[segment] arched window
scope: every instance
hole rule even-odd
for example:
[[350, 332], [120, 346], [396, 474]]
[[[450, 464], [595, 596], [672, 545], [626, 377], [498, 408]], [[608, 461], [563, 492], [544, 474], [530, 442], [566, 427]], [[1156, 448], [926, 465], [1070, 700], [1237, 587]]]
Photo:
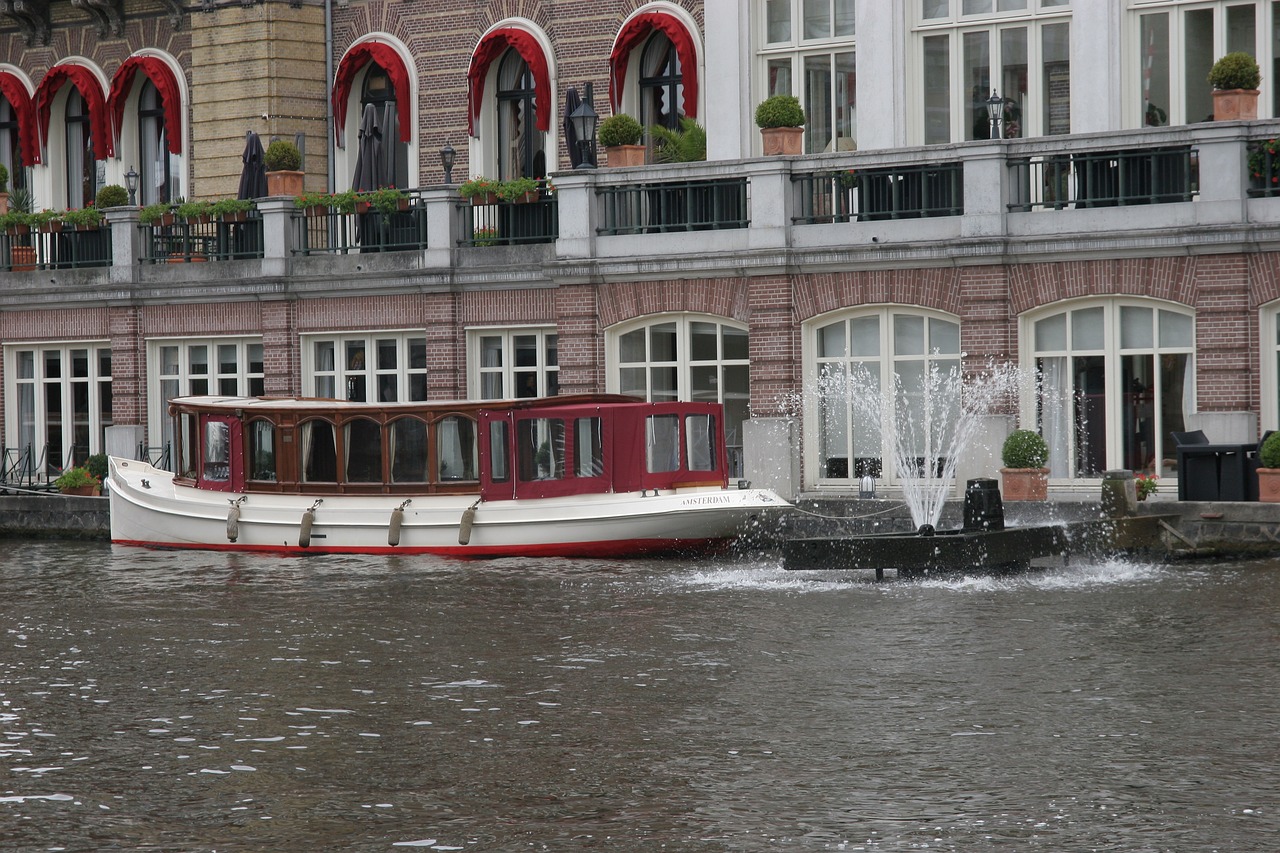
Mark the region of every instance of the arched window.
[[138, 121], [139, 127], [139, 169], [138, 200], [141, 205], [170, 201], [174, 198], [171, 166], [168, 147], [164, 105], [156, 87], [150, 80], [145, 80], [139, 95]]
[[10, 174], [10, 185], [14, 188], [26, 187], [26, 178], [22, 155], [20, 125], [18, 113], [6, 98], [0, 95], [0, 164], [3, 164]]
[[609, 369], [606, 383], [611, 392], [636, 395], [652, 402], [675, 401], [717, 402], [723, 404], [725, 411], [725, 431], [731, 476], [742, 476], [742, 427], [749, 414], [750, 378], [748, 333], [745, 327], [713, 316], [682, 314], [648, 318], [621, 326], [609, 333]]
[[67, 189], [66, 205], [67, 209], [82, 208], [95, 201], [98, 184], [91, 116], [88, 105], [78, 89], [73, 87], [68, 91], [65, 107], [66, 183]]
[[546, 174], [546, 134], [537, 127], [536, 78], [523, 57], [513, 48], [504, 53], [499, 65], [497, 94], [498, 126], [498, 179], [507, 180], [518, 177], [541, 177]]
[[682, 113], [683, 91], [683, 75], [679, 54], [670, 39], [662, 32], [656, 31], [648, 40], [643, 50], [639, 83], [640, 99], [640, 123], [646, 127], [658, 125], [677, 130]]
[[361, 114], [365, 106], [372, 105], [379, 120], [383, 150], [390, 151], [391, 184], [404, 189], [413, 186], [409, 174], [409, 155], [407, 142], [401, 140], [396, 88], [389, 72], [375, 61], [368, 65], [361, 90]]
[[1024, 423], [1031, 412], [1050, 448], [1050, 476], [1060, 478], [1100, 477], [1104, 470], [1122, 469], [1168, 476], [1177, 462], [1169, 433], [1186, 431], [1186, 416], [1194, 411], [1194, 315], [1184, 307], [1152, 300], [1116, 299], [1081, 303], [1066, 309], [1059, 307], [1032, 315], [1023, 322], [1024, 362], [1035, 366], [1040, 393], [1023, 402]]
[[[806, 398], [805, 429], [810, 482], [847, 483], [867, 474], [893, 482], [905, 474], [883, 461], [894, 458], [896, 436], [891, 433], [900, 411], [919, 411], [925, 402], [914, 394], [933, 370], [944, 376], [961, 367], [960, 323], [952, 316], [906, 306], [858, 310], [810, 322], [806, 336], [806, 384], [816, 392]], [[858, 398], [872, 395], [893, 403], [867, 407], [854, 404]]]

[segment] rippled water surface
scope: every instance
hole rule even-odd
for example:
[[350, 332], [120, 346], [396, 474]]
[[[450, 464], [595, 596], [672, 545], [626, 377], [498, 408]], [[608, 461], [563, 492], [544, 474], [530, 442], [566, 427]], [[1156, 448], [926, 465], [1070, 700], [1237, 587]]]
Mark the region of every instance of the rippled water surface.
[[876, 585], [870, 577], [788, 573], [770, 555], [691, 562], [505, 561], [470, 563], [422, 558], [277, 557], [151, 552], [99, 544], [4, 542], [0, 583], [0, 849], [12, 851], [128, 849], [176, 851], [453, 850], [1271, 851], [1279, 845], [1280, 563], [1146, 565], [1119, 561], [1076, 565], [1002, 579], [974, 577]]

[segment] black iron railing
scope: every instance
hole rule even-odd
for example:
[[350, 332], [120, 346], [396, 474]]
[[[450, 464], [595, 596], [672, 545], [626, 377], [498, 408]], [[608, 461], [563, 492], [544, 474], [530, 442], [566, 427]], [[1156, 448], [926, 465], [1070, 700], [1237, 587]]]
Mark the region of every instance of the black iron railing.
[[792, 220], [798, 224], [815, 224], [956, 216], [964, 213], [963, 166], [957, 162], [920, 164], [895, 168], [879, 168], [798, 174], [792, 177], [798, 193], [797, 211]]
[[425, 206], [410, 204], [403, 209], [391, 212], [384, 212], [372, 207], [349, 213], [335, 210], [325, 206], [297, 210], [293, 219], [296, 229], [295, 251], [300, 254], [343, 254], [419, 250], [427, 247], [427, 218]]
[[71, 269], [111, 266], [112, 260], [110, 228], [105, 225], [84, 229], [76, 229], [64, 226], [59, 230], [14, 232], [0, 235], [0, 267], [10, 271], [21, 271], [39, 269]]
[[546, 194], [527, 201], [513, 202], [500, 200], [494, 203], [463, 203], [456, 205], [455, 212], [459, 223], [455, 233], [459, 235], [458, 245], [465, 247], [480, 247], [548, 243], [554, 242], [558, 236], [558, 203], [555, 194]]
[[174, 263], [248, 259], [259, 259], [263, 257], [263, 226], [261, 215], [255, 210], [245, 215], [243, 219], [212, 219], [182, 220], [171, 217], [141, 225], [143, 235], [142, 262], [147, 263]]
[[599, 235], [613, 235], [731, 229], [741, 229], [749, 226], [746, 177], [702, 180], [653, 182], [636, 185], [604, 186], [597, 189], [602, 224], [596, 229]]
[[1248, 177], [1250, 185], [1247, 191], [1249, 197], [1270, 198], [1280, 196], [1280, 140], [1268, 139], [1249, 144], [1248, 167]]
[[1075, 209], [1185, 202], [1193, 200], [1198, 191], [1199, 167], [1197, 151], [1190, 146], [1169, 147], [1043, 155], [1009, 160], [1014, 179], [1011, 185], [1012, 199], [1008, 205], [1008, 210], [1025, 212], [1035, 209]]

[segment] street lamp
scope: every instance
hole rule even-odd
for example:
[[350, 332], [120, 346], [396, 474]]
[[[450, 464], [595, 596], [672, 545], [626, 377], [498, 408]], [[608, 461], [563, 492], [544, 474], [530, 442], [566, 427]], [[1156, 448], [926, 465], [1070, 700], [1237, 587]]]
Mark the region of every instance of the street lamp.
[[124, 177], [129, 199], [129, 205], [132, 206], [136, 205], [136, 195], [139, 176], [132, 165]]
[[569, 119], [581, 149], [581, 159], [577, 169], [596, 169], [594, 142], [597, 128], [598, 116], [592, 104], [592, 83], [586, 83], [586, 99], [570, 114]]
[[1003, 116], [1004, 100], [998, 96], [995, 90], [993, 90], [990, 98], [986, 100], [986, 104], [990, 125], [990, 139], [1000, 139], [1000, 123]]
[[439, 151], [440, 160], [444, 173], [444, 179], [446, 184], [452, 184], [452, 171], [456, 161], [456, 151], [447, 140], [445, 144]]

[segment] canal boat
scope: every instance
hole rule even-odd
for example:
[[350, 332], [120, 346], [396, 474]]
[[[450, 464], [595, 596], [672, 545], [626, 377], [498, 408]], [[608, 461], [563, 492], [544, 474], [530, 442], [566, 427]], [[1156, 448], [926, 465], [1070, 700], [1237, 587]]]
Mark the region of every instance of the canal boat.
[[695, 402], [644, 402], [630, 396], [599, 394], [497, 401], [368, 404], [330, 399], [198, 396], [172, 399], [173, 434], [172, 473], [138, 460], [110, 457], [109, 488], [112, 542], [124, 545], [285, 553], [423, 553], [472, 558], [515, 556], [615, 557], [701, 551], [725, 545], [763, 515], [791, 507], [775, 493], [729, 478], [721, 405]]

